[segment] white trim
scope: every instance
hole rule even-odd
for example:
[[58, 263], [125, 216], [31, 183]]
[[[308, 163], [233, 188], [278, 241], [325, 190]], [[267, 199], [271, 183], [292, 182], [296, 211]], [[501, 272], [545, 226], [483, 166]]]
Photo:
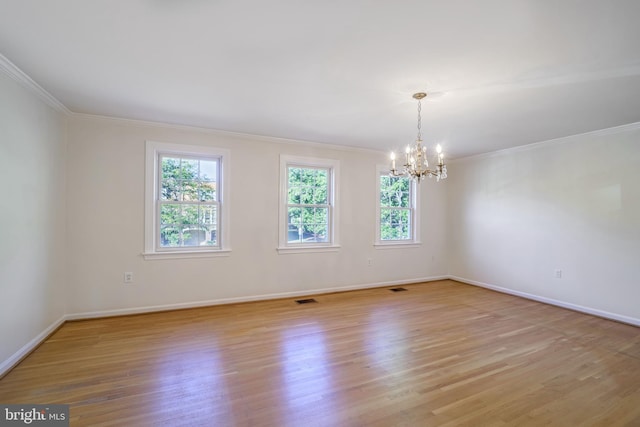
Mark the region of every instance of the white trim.
[[[340, 246], [340, 220], [339, 216], [340, 208], [339, 194], [340, 172], [340, 161], [334, 159], [296, 156], [281, 154], [280, 157], [279, 198], [278, 231], [278, 245], [277, 250], [279, 254], [290, 253], [315, 252], [326, 252], [339, 250]], [[330, 170], [329, 206], [329, 241], [325, 243], [288, 244], [288, 226], [287, 209], [286, 209], [288, 197], [287, 189], [288, 185], [288, 165], [295, 165], [312, 167], [327, 168]]]
[[0, 378], [7, 373], [19, 363], [22, 359], [28, 355], [40, 345], [44, 342], [44, 340], [66, 321], [66, 316], [62, 316], [17, 351], [7, 359], [1, 362], [0, 363]]
[[536, 295], [510, 289], [456, 276], [449, 276], [450, 279], [463, 283], [480, 287], [511, 295], [544, 303], [588, 314], [607, 319], [629, 324], [636, 326], [640, 326], [640, 319], [592, 308]]
[[68, 108], [43, 88], [20, 69], [7, 58], [0, 53], [0, 70], [9, 77], [36, 95], [48, 105], [58, 111], [67, 115], [71, 115], [72, 113]]
[[[230, 166], [231, 158], [229, 150], [215, 147], [177, 144], [151, 141], [146, 141], [145, 146], [145, 202], [144, 245], [143, 256], [145, 260], [158, 259], [196, 258], [218, 256], [228, 256], [231, 250], [230, 235], [229, 231], [231, 218], [230, 199]], [[221, 205], [220, 214], [220, 248], [212, 249], [206, 247], [200, 250], [194, 248], [175, 250], [156, 250], [156, 223], [157, 217], [155, 207], [155, 199], [157, 191], [158, 158], [161, 153], [171, 153], [183, 155], [210, 156], [220, 157], [220, 170], [221, 184], [218, 189], [218, 199]]]
[[544, 303], [640, 327], [640, 319], [599, 310], [505, 288], [451, 275], [441, 275], [421, 278], [409, 279], [327, 288], [268, 294], [246, 297], [240, 297], [141, 307], [68, 314], [60, 318], [7, 359], [0, 363], [0, 378], [7, 373], [40, 344], [53, 332], [66, 321], [136, 314], [210, 306], [235, 303], [269, 300], [312, 295], [319, 295], [337, 292], [430, 282], [445, 280], [453, 280], [458, 282], [490, 289], [495, 291]]
[[141, 307], [90, 312], [84, 312], [67, 315], [66, 320], [78, 320], [105, 317], [138, 314], [151, 312], [175, 310], [238, 303], [270, 300], [313, 295], [319, 295], [338, 292], [366, 289], [431, 282], [441, 280], [446, 280], [448, 276], [433, 276], [429, 277], [353, 285], [338, 287], [304, 290], [278, 293], [266, 294], [255, 296], [228, 298], [161, 305]]
[[527, 144], [519, 146], [506, 148], [498, 150], [457, 158], [449, 161], [453, 163], [469, 161], [485, 158], [489, 158], [500, 155], [527, 151], [548, 145], [553, 144], [569, 143], [576, 138], [582, 138], [586, 136], [606, 136], [640, 130], [640, 122], [636, 122], [618, 126], [590, 131], [542, 141]]
[[75, 113], [70, 113], [75, 117], [97, 120], [101, 120], [121, 122], [132, 125], [175, 129], [179, 130], [192, 131], [228, 138], [236, 138], [249, 139], [279, 144], [294, 145], [299, 148], [302, 145], [311, 148], [316, 148], [348, 152], [381, 154], [386, 153], [384, 150], [377, 149], [327, 143], [270, 136], [265, 135], [226, 131], [202, 126], [188, 125], [147, 120], [133, 119], [95, 114], [81, 113]]
[[148, 253], [144, 252], [141, 254], [145, 260], [177, 259], [209, 258], [220, 257], [227, 257], [231, 255], [231, 250], [203, 250], [197, 251], [185, 250], [183, 251], [172, 251], [154, 252]]
[[338, 252], [342, 246], [336, 245], [317, 246], [312, 246], [307, 247], [303, 246], [277, 247], [278, 254], [287, 254], [304, 253], [327, 252]]
[[67, 321], [137, 314], [202, 307], [227, 304], [268, 300], [313, 295], [318, 295], [346, 291], [429, 282], [448, 279], [448, 276], [433, 276], [429, 277], [383, 282], [317, 289], [268, 294], [246, 297], [227, 298], [201, 301], [130, 308], [66, 314], [60, 318], [31, 340], [7, 359], [0, 362], [0, 378], [18, 365], [21, 360], [43, 343], [46, 338]]
[[420, 241], [412, 241], [405, 243], [395, 241], [391, 243], [375, 243], [374, 245], [375, 249], [401, 249], [414, 248], [418, 248], [422, 245]]

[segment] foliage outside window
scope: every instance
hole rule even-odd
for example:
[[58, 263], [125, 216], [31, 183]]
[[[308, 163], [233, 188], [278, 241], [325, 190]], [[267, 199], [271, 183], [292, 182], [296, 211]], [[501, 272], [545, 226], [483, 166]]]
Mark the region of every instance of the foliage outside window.
[[230, 155], [228, 150], [212, 147], [154, 142], [147, 140], [145, 160], [145, 245], [143, 254], [145, 259], [183, 258], [225, 256], [230, 252], [229, 221], [230, 208], [226, 190], [229, 186], [229, 173]]
[[406, 177], [395, 177], [380, 175], [380, 239], [384, 241], [393, 240], [408, 240], [412, 239], [411, 228], [411, 192], [410, 179]]
[[160, 162], [161, 170], [159, 190], [159, 248], [195, 247], [204, 246], [219, 247], [218, 228], [218, 206], [217, 189], [219, 164], [218, 159], [212, 158], [182, 157], [170, 154], [160, 156]]
[[389, 176], [388, 172], [379, 167], [378, 174], [378, 201], [377, 224], [377, 244], [382, 246], [395, 245], [402, 245], [418, 243], [418, 217], [417, 213], [418, 199], [415, 182], [408, 177], [397, 177]]
[[287, 193], [288, 197], [287, 210], [287, 243], [327, 242], [329, 227], [329, 205], [328, 200], [329, 192], [328, 183], [329, 169], [309, 168], [295, 166], [288, 166]]
[[339, 175], [339, 162], [331, 159], [312, 158], [282, 155], [280, 165], [280, 178], [281, 182], [280, 199], [280, 233], [278, 249], [281, 253], [303, 251], [325, 251], [338, 250], [338, 223], [336, 206], [337, 202], [337, 183]]

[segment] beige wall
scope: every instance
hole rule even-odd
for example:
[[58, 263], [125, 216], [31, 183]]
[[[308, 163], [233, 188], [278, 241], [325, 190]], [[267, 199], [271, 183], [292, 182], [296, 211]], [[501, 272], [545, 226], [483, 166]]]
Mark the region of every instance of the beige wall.
[[[446, 275], [446, 182], [436, 185], [432, 180], [422, 184], [422, 247], [407, 249], [374, 249], [376, 193], [375, 192], [376, 164], [388, 162], [385, 153], [323, 146], [305, 143], [293, 144], [270, 139], [86, 116], [73, 116], [69, 123], [68, 178], [69, 300], [68, 313], [85, 315], [134, 309], [204, 302], [220, 302], [313, 292], [416, 280]], [[229, 149], [231, 154], [231, 256], [218, 258], [163, 260], [144, 260], [141, 255], [144, 241], [144, 153], [146, 140], [193, 145], [213, 146]], [[340, 251], [332, 253], [277, 254], [278, 234], [279, 158], [281, 154], [299, 155], [337, 159], [341, 161], [340, 200]], [[134, 284], [123, 284], [124, 271], [134, 272]], [[368, 257], [374, 261], [372, 266], [367, 265]]]
[[65, 313], [65, 220], [65, 115], [51, 108], [30, 90], [0, 71], [0, 180], [2, 187], [0, 198], [0, 334], [0, 374], [9, 366], [17, 361], [24, 348], [44, 337], [43, 333], [62, 319]]
[[[457, 161], [451, 165], [448, 193], [451, 219], [450, 274], [476, 284], [485, 285], [634, 323], [640, 323], [640, 126], [636, 124]], [[555, 278], [555, 270], [562, 270], [562, 278]]]
[[[388, 162], [384, 153], [171, 126], [79, 115], [64, 115], [4, 74], [0, 74], [0, 175], [2, 179], [0, 261], [0, 375], [64, 319], [329, 291], [421, 280], [449, 275], [472, 283], [640, 324], [640, 262], [640, 148], [638, 124], [461, 160], [450, 163], [450, 179], [440, 184], [430, 181], [421, 184], [421, 246], [417, 248], [375, 249], [376, 165]], [[220, 147], [231, 151], [231, 256], [216, 258], [165, 260], [143, 260], [145, 140]], [[328, 253], [282, 254], [277, 253], [279, 156], [283, 154], [332, 158], [340, 161], [340, 251]], [[123, 284], [123, 272], [134, 272], [134, 284]], [[553, 277], [560, 268], [562, 279]]]

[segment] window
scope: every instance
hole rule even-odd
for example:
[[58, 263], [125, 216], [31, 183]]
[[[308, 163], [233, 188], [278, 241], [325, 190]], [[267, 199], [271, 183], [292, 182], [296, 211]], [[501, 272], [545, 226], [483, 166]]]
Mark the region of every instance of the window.
[[378, 169], [378, 184], [377, 237], [377, 245], [384, 246], [415, 244], [419, 243], [417, 205], [418, 207], [418, 193], [416, 189], [417, 184], [411, 179], [407, 177], [390, 177], [388, 170]]
[[158, 192], [157, 201], [159, 209], [159, 232], [158, 249], [208, 246], [216, 248], [220, 247], [217, 232], [219, 226], [218, 217], [219, 203], [217, 197], [219, 158], [191, 157], [160, 153], [159, 157]]
[[334, 250], [338, 247], [337, 238], [337, 212], [335, 208], [337, 197], [337, 184], [339, 169], [339, 162], [335, 160], [281, 156], [280, 227], [279, 251], [290, 252], [313, 250]]
[[229, 251], [227, 227], [228, 217], [228, 204], [224, 198], [225, 194], [224, 188], [229, 184], [226, 172], [230, 154], [225, 150], [203, 147], [147, 142], [146, 156], [145, 251], [145, 259], [160, 257], [185, 257], [218, 255]]

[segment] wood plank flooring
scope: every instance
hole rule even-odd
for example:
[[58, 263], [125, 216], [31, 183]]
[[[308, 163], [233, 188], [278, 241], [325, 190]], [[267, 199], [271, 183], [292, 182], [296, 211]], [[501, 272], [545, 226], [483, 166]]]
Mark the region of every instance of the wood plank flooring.
[[394, 293], [385, 288], [314, 296], [318, 303], [299, 305], [288, 299], [83, 321], [67, 323], [0, 381], [0, 403], [70, 403], [71, 426], [541, 426], [640, 426], [640, 328], [450, 281], [403, 286], [408, 290]]

